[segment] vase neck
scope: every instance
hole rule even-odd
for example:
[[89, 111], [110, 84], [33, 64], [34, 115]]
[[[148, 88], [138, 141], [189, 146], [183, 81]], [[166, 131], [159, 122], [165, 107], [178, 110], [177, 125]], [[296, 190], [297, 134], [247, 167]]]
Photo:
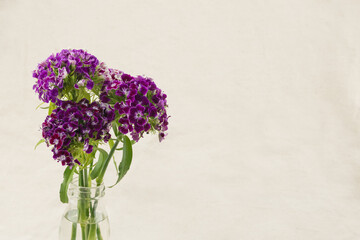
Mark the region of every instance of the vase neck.
[[69, 185], [68, 195], [70, 199], [86, 199], [97, 200], [102, 198], [105, 194], [105, 187], [103, 183], [99, 185], [97, 185], [95, 181], [91, 181], [93, 182], [89, 183], [89, 186], [83, 187], [85, 186], [79, 186], [78, 181], [79, 180], [75, 179]]

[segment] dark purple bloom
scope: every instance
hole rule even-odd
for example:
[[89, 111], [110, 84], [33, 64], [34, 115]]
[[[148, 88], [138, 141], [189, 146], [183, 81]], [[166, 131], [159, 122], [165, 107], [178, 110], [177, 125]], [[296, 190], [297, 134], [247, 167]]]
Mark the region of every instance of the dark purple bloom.
[[134, 77], [117, 70], [111, 69], [106, 70], [102, 70], [102, 72], [107, 73], [100, 95], [100, 100], [107, 103], [114, 100], [112, 96], [116, 95], [117, 96], [114, 108], [120, 116], [119, 125], [119, 131], [125, 134], [130, 132], [133, 140], [137, 141], [142, 137], [144, 133], [148, 133], [152, 129], [159, 132], [159, 140], [163, 140], [166, 135], [164, 132], [167, 130], [167, 124], [166, 106], [167, 108], [166, 95], [156, 85], [151, 78], [140, 76]]
[[136, 124], [135, 123], [134, 130], [139, 133], [144, 130], [144, 127], [142, 125]]
[[129, 104], [126, 104], [126, 102], [118, 102], [116, 103], [115, 103], [114, 107], [119, 113], [120, 114], [128, 114], [130, 110], [130, 108]]
[[138, 142], [140, 139], [140, 134], [135, 131], [132, 131], [134, 132], [130, 132], [132, 133], [130, 134], [134, 141]]
[[145, 96], [142, 96], [141, 101], [141, 105], [146, 106], [148, 106], [150, 103], [149, 99]]
[[157, 95], [155, 95], [152, 97], [152, 101], [156, 104], [158, 103], [160, 99], [159, 98]]
[[73, 166], [73, 160], [71, 154], [66, 150], [59, 150], [57, 151], [53, 151], [53, 158], [59, 162], [61, 162], [62, 165], [66, 165]]
[[[37, 80], [33, 88], [41, 100], [47, 103], [51, 101], [57, 106], [42, 124], [42, 135], [47, 145], [52, 146], [53, 158], [62, 164], [72, 167], [83, 162], [81, 155], [92, 153], [99, 143], [106, 142], [111, 139], [110, 130], [114, 120], [118, 121], [118, 130], [123, 134], [129, 134], [135, 142], [139, 141], [145, 133], [158, 132], [159, 141], [164, 140], [168, 128], [167, 101], [167, 95], [155, 85], [152, 79], [145, 76], [132, 76], [119, 70], [108, 68], [94, 56], [81, 49], [65, 49], [60, 52], [52, 55], [39, 64], [33, 75]], [[69, 98], [73, 101], [63, 101]], [[78, 101], [82, 96], [87, 97]]]
[[149, 116], [152, 117], [156, 117], [157, 115], [157, 111], [156, 107], [152, 106], [151, 106], [148, 111], [149, 112]]
[[63, 101], [59, 100], [55, 103], [59, 106], [55, 109], [54, 109], [51, 115], [47, 116], [42, 126], [42, 133], [45, 140], [48, 145], [53, 145], [54, 159], [61, 162], [64, 165], [73, 166], [78, 160], [75, 161], [72, 155], [74, 146], [79, 146], [87, 155], [93, 151], [93, 146], [90, 141], [102, 140], [106, 142], [112, 137], [109, 133], [111, 126], [111, 124], [115, 117], [114, 110], [108, 104], [95, 102], [91, 103], [86, 99], [82, 99], [77, 103], [70, 101]]
[[59, 134], [55, 133], [54, 136], [53, 134], [49, 140], [49, 143], [53, 145], [58, 149], [60, 149], [63, 144], [63, 140], [60, 138]]
[[134, 78], [130, 75], [128, 74], [124, 74], [122, 75], [122, 79], [124, 82], [128, 82], [132, 80]]
[[63, 144], [63, 146], [68, 146], [71, 142], [71, 138], [65, 138]]
[[142, 85], [139, 90], [141, 94], [145, 95], [147, 93], [148, 89], [148, 88]]
[[128, 119], [126, 118], [120, 118], [119, 121], [120, 125], [119, 127], [119, 131], [124, 134], [128, 134], [127, 133], [132, 131], [133, 129], [132, 125], [130, 124]]
[[120, 86], [121, 88], [122, 82], [118, 80], [115, 80], [111, 82], [110, 81], [106, 89], [109, 90], [118, 89]]
[[[39, 64], [36, 70], [34, 70], [33, 75], [37, 80], [33, 88], [39, 95], [39, 99], [47, 103], [51, 101], [54, 102], [62, 97], [62, 91], [64, 87], [64, 82], [68, 81], [68, 75], [74, 72], [77, 73], [78, 77], [88, 78], [96, 73], [96, 67], [100, 64], [96, 57], [82, 50], [70, 49], [65, 49], [60, 52], [49, 56], [46, 60]], [[88, 80], [86, 87], [91, 90], [94, 84], [92, 80]], [[81, 80], [73, 86], [77, 89], [85, 84]]]
[[110, 100], [110, 99], [106, 93], [104, 92], [100, 94], [100, 101], [104, 103], [108, 103]]
[[88, 154], [92, 152], [93, 148], [93, 146], [91, 145], [89, 145], [89, 139], [86, 139], [85, 142], [83, 150], [87, 153], [88, 153]]
[[147, 123], [144, 125], [144, 131], [147, 132], [151, 129], [151, 124]]
[[87, 86], [86, 84], [87, 89], [91, 90], [94, 86], [94, 83], [90, 78], [87, 82]]
[[167, 134], [164, 133], [164, 132], [160, 132], [162, 133], [159, 133], [159, 140], [160, 142], [164, 139]]

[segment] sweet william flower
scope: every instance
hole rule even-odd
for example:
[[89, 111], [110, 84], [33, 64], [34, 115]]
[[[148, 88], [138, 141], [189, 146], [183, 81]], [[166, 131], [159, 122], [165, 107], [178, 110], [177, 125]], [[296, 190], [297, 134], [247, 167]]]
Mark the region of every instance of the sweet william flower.
[[94, 82], [90, 79], [87, 81], [86, 88], [90, 90], [94, 87]]
[[53, 156], [56, 161], [61, 162], [61, 163], [63, 166], [66, 165], [73, 166], [74, 162], [75, 162], [72, 158], [71, 153], [66, 150], [57, 150], [59, 151], [54, 151], [53, 150], [54, 154]]
[[88, 154], [92, 152], [93, 148], [93, 146], [91, 145], [89, 145], [89, 139], [86, 139], [85, 142], [83, 150], [87, 153], [88, 153]]
[[63, 144], [63, 140], [60, 138], [59, 134], [55, 133], [56, 134], [53, 134], [49, 140], [49, 143], [53, 145], [58, 149], [60, 149]]
[[162, 142], [167, 134], [166, 134], [163, 132], [162, 131], [159, 135], [159, 141]]
[[130, 122], [134, 124], [140, 125], [144, 125], [146, 121], [144, 118], [144, 115], [145, 107], [144, 107], [141, 105], [137, 105], [136, 107], [132, 107], [130, 110], [129, 117]]
[[[144, 76], [133, 76], [116, 69], [108, 68], [104, 63], [100, 63], [96, 57], [83, 50], [65, 49], [58, 53], [51, 55], [46, 60], [39, 64], [33, 75], [37, 80], [33, 87], [42, 101], [55, 103], [57, 107], [45, 120], [42, 126], [43, 136], [48, 146], [53, 146], [54, 158], [66, 165], [72, 166], [82, 161], [83, 156], [78, 155], [80, 150], [87, 154], [92, 153], [94, 146], [100, 142], [106, 142], [111, 138], [110, 131], [112, 124], [118, 127], [120, 133], [130, 135], [135, 142], [139, 141], [145, 133], [157, 133], [161, 142], [166, 137], [168, 128], [167, 101], [167, 95], [157, 86], [152, 79]], [[85, 98], [78, 100], [79, 96], [86, 96], [89, 100]]]
[[133, 129], [133, 128], [128, 119], [126, 117], [124, 118], [120, 118], [119, 121], [120, 125], [119, 127], [119, 131], [123, 134], [127, 134], [127, 133], [132, 131]]
[[51, 55], [44, 61], [38, 65], [37, 69], [33, 71], [33, 77], [37, 79], [37, 80], [33, 88], [41, 100], [47, 103], [51, 101], [53, 102], [62, 97], [62, 92], [66, 83], [70, 81], [67, 76], [75, 74], [79, 77], [78, 83], [77, 81], [72, 88], [78, 89], [86, 83], [80, 79], [87, 79], [86, 84], [87, 89], [91, 90], [94, 86], [94, 82], [90, 79], [96, 73], [96, 69], [99, 64], [99, 62], [97, 58], [83, 50], [69, 49], [63, 49], [61, 52]]
[[[158, 131], [160, 142], [164, 139], [166, 135], [168, 117], [166, 113], [167, 104], [166, 97], [167, 97], [156, 85], [151, 78], [140, 76], [134, 77], [117, 70], [109, 69], [103, 72], [109, 72], [103, 85], [100, 95], [100, 100], [104, 99], [104, 102], [108, 103], [115, 100], [114, 108], [120, 116], [119, 125], [119, 131], [124, 134], [130, 132], [134, 141], [138, 141], [142, 137], [144, 133], [148, 133], [151, 131]], [[114, 94], [124, 100], [121, 101], [113, 98]], [[119, 74], [110, 74], [118, 71]]]
[[148, 112], [150, 117], [154, 117], [153, 118], [157, 116], [157, 110], [155, 106], [151, 106], [150, 108], [149, 106]]
[[54, 159], [66, 165], [72, 166], [79, 160], [75, 161], [74, 155], [79, 149], [73, 146], [82, 146], [80, 150], [84, 151], [85, 153], [90, 154], [93, 150], [93, 146], [89, 141], [103, 141], [107, 142], [111, 136], [109, 133], [111, 126], [111, 124], [115, 117], [114, 109], [107, 104], [103, 103], [95, 102], [90, 103], [87, 99], [81, 99], [78, 103], [70, 101], [63, 101], [59, 100], [56, 102], [57, 108], [53, 110], [52, 114], [46, 117], [42, 127], [43, 136], [48, 146], [53, 146]]
[[116, 102], [114, 106], [114, 107], [118, 112], [120, 114], [129, 114], [130, 108], [129, 103], [122, 102], [118, 103], [120, 102]]
[[[126, 173], [132, 160], [132, 144], [140, 140], [145, 133], [157, 133], [161, 142], [165, 138], [168, 123], [166, 95], [156, 85], [151, 79], [143, 76], [132, 76], [119, 70], [107, 68], [104, 63], [100, 63], [96, 57], [83, 50], [65, 49], [59, 53], [54, 54], [38, 65], [37, 69], [33, 73], [33, 77], [37, 79], [33, 88], [43, 102], [51, 102], [48, 107], [48, 115], [42, 125], [42, 135], [47, 145], [52, 151], [54, 160], [66, 167], [63, 175], [64, 179], [60, 188], [60, 200], [64, 203], [68, 202], [68, 196], [67, 192], [69, 183], [75, 174], [78, 174], [78, 184], [81, 188], [94, 186], [91, 181], [95, 179], [97, 187], [102, 184], [105, 172], [110, 160], [115, 160], [112, 155], [118, 150], [123, 149], [124, 153], [120, 165], [116, 164], [118, 176], [117, 183]], [[96, 225], [91, 232], [92, 227], [85, 222], [95, 222], [96, 214], [92, 214], [96, 210], [98, 199], [91, 201], [86, 195], [84, 201], [77, 201], [77, 222], [82, 223], [81, 228], [82, 236], [91, 239], [101, 239], [104, 232]], [[108, 154], [100, 145], [109, 142], [111, 149]], [[78, 228], [74, 224], [70, 235], [76, 238]], [[115, 135], [112, 139], [110, 132], [112, 128]], [[94, 162], [95, 156], [99, 156], [98, 162]], [[130, 141], [128, 134], [135, 141]], [[122, 142], [122, 148], [118, 146]]]

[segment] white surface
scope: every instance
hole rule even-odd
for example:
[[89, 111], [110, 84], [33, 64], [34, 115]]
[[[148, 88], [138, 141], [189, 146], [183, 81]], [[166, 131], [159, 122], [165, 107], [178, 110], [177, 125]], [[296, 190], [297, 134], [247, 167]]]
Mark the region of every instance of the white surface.
[[[33, 82], [31, 71], [47, 56], [64, 48], [84, 48], [112, 67], [134, 74], [145, 74], [154, 78], [156, 82], [168, 95], [170, 119], [169, 137], [160, 145], [155, 137], [146, 137], [135, 148], [135, 159], [130, 171], [121, 184], [107, 192], [107, 204], [111, 222], [112, 239], [197, 240], [252, 239], [256, 240], [273, 239], [280, 240], [305, 239], [318, 240], [360, 239], [360, 134], [359, 129], [360, 81], [360, 2], [355, 0], [336, 1], [328, 0], [289, 1], [285, 0], [220, 1], [21, 1], [0, 0], [0, 61], [1, 77], [0, 100], [0, 211], [0, 239], [8, 240], [56, 239], [59, 220], [65, 206], [59, 202], [58, 194], [63, 168], [51, 159], [50, 150], [41, 145], [36, 151], [32, 149], [41, 136], [39, 129], [46, 113], [35, 109], [39, 102], [32, 90]], [[116, 176], [108, 174], [106, 181], [110, 185]]]

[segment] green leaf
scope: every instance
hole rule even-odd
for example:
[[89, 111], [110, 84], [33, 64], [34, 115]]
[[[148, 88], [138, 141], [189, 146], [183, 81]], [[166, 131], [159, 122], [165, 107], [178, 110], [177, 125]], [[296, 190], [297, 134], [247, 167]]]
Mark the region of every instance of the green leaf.
[[100, 152], [99, 159], [95, 166], [91, 172], [90, 175], [91, 179], [93, 179], [97, 178], [100, 172], [103, 167], [104, 163], [108, 156], [108, 154], [104, 149], [98, 148], [96, 149]]
[[110, 149], [114, 146], [114, 141], [111, 139], [109, 139], [108, 143], [109, 141], [109, 145]]
[[[134, 145], [136, 142], [137, 141], [131, 140], [131, 144]], [[123, 150], [123, 147], [119, 148], [115, 149], [117, 150]]]
[[35, 144], [34, 151], [38, 146], [39, 145], [44, 142], [45, 142], [45, 139], [41, 139], [41, 141], [40, 139], [36, 145]]
[[105, 174], [107, 167], [114, 153], [117, 146], [120, 141], [120, 138], [122, 138], [122, 135], [121, 135], [119, 136], [118, 136], [115, 142], [113, 147], [111, 149], [108, 155], [100, 172], [99, 175], [96, 180], [97, 184], [101, 184], [103, 180], [103, 178]]
[[115, 136], [118, 136], [119, 134], [118, 127], [116, 123], [117, 122], [113, 122], [112, 126]]
[[68, 194], [67, 196], [68, 187], [70, 183], [72, 180], [73, 175], [76, 168], [74, 165], [71, 170], [69, 165], [65, 170], [63, 176], [63, 181], [60, 187], [60, 198], [61, 202], [66, 203], [68, 203]]
[[[109, 141], [109, 145], [110, 149], [112, 149], [114, 145], [114, 141], [111, 139], [109, 139], [108, 143]], [[118, 168], [115, 160], [115, 156], [113, 155], [112, 159], [113, 157], [113, 162], [115, 166], [115, 170], [116, 169]], [[118, 150], [117, 148], [116, 150]]]
[[91, 98], [90, 93], [86, 92], [85, 91], [84, 96], [87, 100], [91, 101]]
[[48, 115], [52, 115], [51, 114], [54, 109], [56, 109], [56, 105], [52, 102], [50, 102], [49, 106]]
[[115, 160], [115, 157], [113, 155], [113, 160], [114, 166], [116, 170], [118, 169], [117, 164]]
[[132, 161], [132, 155], [133, 157], [132, 148], [132, 143], [129, 138], [125, 135], [124, 134], [123, 141], [123, 154], [121, 163], [119, 165], [118, 174], [118, 178], [115, 184], [111, 186], [110, 187], [110, 188], [115, 186], [125, 175], [129, 169]]
[[36, 110], [42, 105], [46, 102], [43, 102], [39, 104], [36, 108]]

